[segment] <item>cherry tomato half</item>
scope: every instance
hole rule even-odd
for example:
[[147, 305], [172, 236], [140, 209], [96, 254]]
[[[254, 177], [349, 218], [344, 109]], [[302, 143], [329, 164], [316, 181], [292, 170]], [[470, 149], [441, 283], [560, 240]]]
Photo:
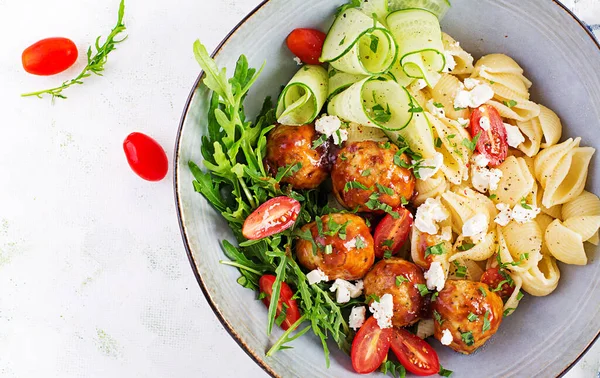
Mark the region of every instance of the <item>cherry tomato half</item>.
[[288, 197], [282, 196], [271, 199], [260, 206], [245, 220], [242, 230], [243, 236], [250, 240], [258, 240], [281, 232], [293, 226], [301, 209], [301, 205], [298, 201]]
[[[493, 106], [487, 105], [483, 105], [473, 112], [470, 125], [471, 129], [471, 136], [474, 137], [480, 133], [480, 137], [477, 143], [477, 148], [478, 152], [484, 155], [490, 162], [490, 166], [495, 167], [499, 166], [506, 159], [508, 152], [507, 132], [502, 119], [499, 113]], [[481, 118], [488, 117], [490, 126], [488, 130], [484, 130], [481, 126]]]
[[[301, 317], [296, 300], [292, 298], [294, 294], [288, 284], [283, 282], [281, 287], [279, 300], [276, 313], [276, 320], [283, 310], [285, 303], [285, 318], [281, 324], [282, 330], [287, 330]], [[265, 298], [261, 301], [269, 308], [273, 288], [276, 278], [274, 275], [263, 275], [259, 280], [260, 291], [265, 294]]]
[[[483, 284], [484, 283], [488, 285], [490, 290], [493, 291], [498, 288], [501, 282], [506, 281], [507, 277], [503, 275], [499, 268], [490, 268], [485, 271], [480, 280]], [[502, 285], [501, 290], [495, 292], [504, 300], [508, 299], [513, 293], [516, 288], [507, 282]]]
[[317, 65], [322, 64], [319, 60], [322, 53], [324, 42], [326, 38], [326, 34], [318, 30], [305, 28], [299, 28], [291, 32], [287, 38], [287, 45], [291, 52], [299, 58], [304, 64]]
[[135, 173], [142, 178], [148, 181], [160, 181], [165, 177], [168, 171], [168, 158], [163, 148], [152, 138], [142, 133], [135, 132], [127, 136], [123, 144], [124, 151], [130, 166]]
[[394, 353], [402, 365], [410, 372], [419, 376], [430, 376], [438, 373], [440, 369], [440, 365], [438, 356], [434, 349], [426, 342], [417, 336], [403, 329], [395, 328], [391, 340], [391, 348]]
[[375, 254], [377, 258], [383, 258], [386, 252], [390, 252], [394, 255], [397, 254], [405, 243], [409, 236], [413, 222], [413, 217], [411, 213], [404, 208], [399, 208], [394, 211], [400, 215], [396, 220], [391, 214], [386, 215], [378, 225], [374, 234]]
[[66, 38], [47, 38], [37, 42], [25, 49], [22, 55], [22, 63], [26, 72], [36, 75], [44, 76], [53, 75], [64, 71], [73, 65], [76, 61], [78, 57], [78, 51], [74, 42]]
[[377, 323], [375, 318], [371, 317], [363, 325], [356, 334], [352, 344], [351, 353], [351, 357], [352, 365], [355, 371], [360, 374], [368, 374], [373, 372], [378, 369], [387, 357], [390, 345], [392, 334], [392, 328], [381, 329]]

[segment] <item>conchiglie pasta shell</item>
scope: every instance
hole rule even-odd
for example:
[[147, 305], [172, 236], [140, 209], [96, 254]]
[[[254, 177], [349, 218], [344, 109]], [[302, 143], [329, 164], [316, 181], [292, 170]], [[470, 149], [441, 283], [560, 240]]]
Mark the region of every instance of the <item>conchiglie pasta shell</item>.
[[444, 46], [445, 51], [450, 53], [454, 58], [456, 65], [454, 69], [450, 72], [454, 75], [467, 75], [472, 73], [474, 68], [474, 58], [462, 48], [461, 48], [459, 43], [455, 41], [452, 37], [445, 33], [442, 33], [442, 39]]
[[473, 217], [478, 213], [478, 209], [474, 207], [472, 202], [467, 198], [452, 192], [447, 192], [442, 195], [442, 201], [444, 206], [451, 213], [452, 227], [453, 231], [457, 234], [462, 234], [462, 230], [464, 223]]
[[496, 231], [491, 231], [484, 237], [483, 241], [479, 243], [469, 250], [465, 251], [459, 251], [458, 247], [464, 243], [464, 236], [459, 237], [454, 247], [454, 252], [448, 261], [452, 262], [458, 259], [478, 261], [485, 261], [495, 254], [498, 248], [498, 244], [496, 240]]
[[425, 339], [434, 335], [435, 323], [434, 319], [423, 319], [418, 322], [417, 327], [416, 335], [421, 339]]
[[508, 56], [503, 54], [489, 54], [478, 60], [474, 68], [473, 76], [482, 76], [480, 72], [484, 71], [493, 74], [503, 73], [507, 74], [511, 74], [518, 77], [529, 89], [532, 85], [531, 81], [526, 78], [523, 74], [523, 70], [515, 60]]
[[548, 249], [552, 255], [558, 260], [564, 263], [574, 265], [587, 265], [587, 256], [583, 244], [583, 240], [580, 234], [571, 230], [562, 224], [559, 220], [555, 220], [546, 228], [545, 237]]
[[[480, 281], [482, 274], [483, 276], [484, 271], [479, 265], [478, 263], [472, 260], [458, 258], [450, 263], [450, 270], [449, 279], [458, 280], [463, 280]], [[457, 276], [458, 266], [464, 266], [466, 269], [465, 276]]]
[[448, 183], [443, 172], [439, 172], [428, 180], [417, 180], [416, 185], [416, 191], [417, 195], [413, 198], [413, 202], [415, 206], [419, 206], [425, 202], [429, 198], [434, 198], [440, 196], [447, 191], [448, 187]]
[[[539, 105], [524, 98], [520, 97], [518, 93], [496, 83], [491, 86], [495, 94], [493, 98], [518, 116], [516, 118], [508, 117], [519, 121], [527, 121], [539, 116], [541, 111]], [[516, 101], [515, 105], [511, 107], [506, 106], [504, 102]]]
[[428, 87], [421, 89], [418, 88], [417, 81], [407, 87], [407, 89], [410, 94], [417, 102], [422, 108], [425, 108], [425, 104], [432, 98], [432, 94]]
[[545, 240], [545, 232], [550, 224], [554, 221], [554, 218], [546, 214], [539, 214], [536, 218], [535, 220], [537, 223], [542, 233], [543, 239], [542, 247], [541, 252], [544, 254], [548, 254], [550, 253], [547, 247], [547, 244]]
[[516, 310], [520, 302], [518, 298], [521, 289], [523, 284], [523, 281], [520, 275], [515, 273], [509, 273], [510, 277], [514, 280], [514, 292], [505, 303], [503, 311], [512, 310], [511, 314]]
[[563, 205], [562, 210], [562, 219], [567, 219], [578, 216], [600, 216], [600, 198], [594, 194], [587, 191], [583, 191], [579, 196], [567, 203]]
[[534, 118], [530, 120], [525, 122], [517, 122], [517, 126], [525, 137], [525, 141], [517, 147], [520, 150], [528, 156], [531, 157], [535, 156], [540, 150], [543, 134], [541, 126], [538, 118]]
[[530, 96], [529, 92], [527, 87], [523, 81], [519, 76], [514, 74], [498, 73], [491, 73], [485, 70], [481, 70], [479, 78], [485, 79], [493, 86], [500, 86], [510, 91], [515, 94], [518, 98], [529, 100]]
[[529, 120], [539, 115], [539, 106], [534, 103], [529, 101], [525, 102], [522, 100], [520, 105], [511, 108], [505, 105], [502, 101], [506, 100], [498, 100], [496, 96], [494, 99], [487, 102], [486, 104], [493, 106], [503, 118], [511, 120], [524, 122]]
[[530, 171], [526, 162], [523, 158], [517, 158], [511, 155], [497, 168], [502, 171], [503, 175], [496, 190], [489, 191], [492, 195], [496, 195], [496, 203], [504, 203], [513, 206], [520, 202], [521, 198], [528, 198], [534, 189], [535, 181]]
[[561, 213], [562, 209], [562, 205], [556, 205], [550, 208], [546, 208], [543, 204], [542, 201], [544, 190], [538, 187], [537, 196], [537, 200], [536, 200], [534, 205], [542, 210], [542, 213], [546, 214], [555, 219], [559, 219], [563, 220]]
[[600, 228], [600, 216], [580, 216], [567, 219], [563, 222], [564, 226], [577, 233], [580, 235], [583, 241], [586, 241], [592, 238]]
[[[455, 122], [447, 119], [440, 119], [429, 113], [425, 113], [432, 126], [435, 135], [442, 141], [442, 146], [437, 150], [444, 156], [444, 163], [441, 168], [442, 171], [450, 182], [454, 184], [460, 184], [468, 171], [467, 164], [470, 158], [471, 152], [462, 143], [463, 139], [469, 138], [467, 131]], [[454, 138], [448, 138], [449, 135], [454, 135]]]
[[548, 178], [542, 202], [547, 208], [557, 205], [566, 203], [580, 195], [583, 191], [587, 180], [589, 165], [596, 149], [589, 147], [577, 147], [564, 157], [560, 162], [554, 173]]
[[536, 265], [540, 258], [542, 246], [542, 240], [543, 236], [539, 225], [535, 222], [530, 222], [523, 224], [519, 224], [513, 221], [506, 226], [502, 228], [502, 237], [503, 237], [509, 252], [514, 262], [521, 262], [518, 266], [518, 270], [527, 270]]
[[540, 151], [534, 160], [535, 176], [545, 190], [549, 178], [555, 170], [558, 164], [571, 150], [579, 145], [581, 138], [573, 139], [571, 138], [562, 143]]
[[544, 255], [538, 265], [526, 272], [519, 273], [520, 278], [521, 276], [524, 291], [534, 296], [546, 296], [552, 293], [557, 288], [560, 277], [560, 272], [555, 258], [549, 255]]
[[540, 104], [540, 113], [539, 118], [540, 125], [542, 129], [543, 135], [543, 142], [541, 145], [542, 148], [547, 148], [552, 146], [556, 144], [560, 139], [562, 135], [562, 126], [560, 118], [550, 109]]
[[590, 243], [596, 246], [598, 246], [600, 243], [600, 236], [598, 231], [588, 240], [586, 240]]
[[466, 119], [470, 118], [470, 109], [459, 110], [455, 110], [454, 105], [454, 99], [461, 90], [461, 82], [455, 76], [448, 74], [444, 74], [440, 80], [432, 90], [432, 96], [434, 101], [443, 105], [446, 116], [451, 119], [456, 120], [460, 118]]

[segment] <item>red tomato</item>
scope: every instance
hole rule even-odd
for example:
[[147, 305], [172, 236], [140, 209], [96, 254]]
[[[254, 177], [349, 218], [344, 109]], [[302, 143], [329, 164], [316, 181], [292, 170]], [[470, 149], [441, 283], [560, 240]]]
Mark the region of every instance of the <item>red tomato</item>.
[[[285, 303], [286, 307], [285, 312], [286, 316], [281, 325], [282, 330], [287, 330], [301, 317], [296, 300], [292, 298], [294, 294], [288, 284], [283, 282], [281, 287], [279, 300], [276, 313], [276, 319], [280, 315]], [[259, 283], [260, 291], [266, 295], [262, 302], [269, 308], [274, 282], [275, 284], [276, 277], [272, 275], [265, 275], [260, 278]]]
[[74, 42], [66, 38], [47, 38], [39, 41], [25, 49], [22, 55], [22, 63], [26, 72], [36, 75], [44, 76], [53, 75], [64, 71], [73, 65], [76, 61], [78, 57], [78, 51]]
[[392, 334], [392, 328], [381, 329], [377, 323], [375, 318], [371, 317], [363, 325], [356, 334], [352, 344], [351, 353], [351, 357], [352, 365], [355, 371], [360, 374], [368, 374], [373, 372], [378, 369], [387, 357], [390, 345]]
[[326, 34], [318, 30], [305, 28], [299, 28], [291, 32], [287, 38], [287, 45], [291, 52], [301, 59], [305, 64], [316, 65], [322, 64], [319, 60], [322, 53], [324, 42], [326, 38]]
[[[487, 284], [492, 291], [499, 287], [501, 282], [508, 280], [501, 272], [499, 268], [490, 268], [485, 271], [480, 280], [483, 283]], [[507, 299], [514, 293], [515, 287], [510, 285], [509, 283], [503, 283], [501, 290], [495, 292], [503, 299]]]
[[[502, 119], [499, 113], [493, 106], [487, 105], [483, 105], [472, 112], [471, 121], [471, 136], [474, 137], [480, 133], [480, 137], [477, 143], [477, 148], [478, 152], [484, 155], [490, 162], [490, 166], [495, 167], [499, 166], [506, 159], [508, 152], [507, 132]], [[490, 122], [490, 127], [488, 131], [482, 129], [480, 121], [483, 117], [487, 117]]]
[[396, 219], [390, 214], [386, 215], [378, 225], [374, 234], [375, 252], [376, 258], [383, 258], [386, 252], [391, 252], [393, 256], [398, 253], [408, 238], [413, 222], [413, 217], [411, 213], [404, 208], [399, 208], [395, 210], [400, 216]]
[[258, 240], [281, 232], [293, 226], [301, 209], [301, 205], [298, 201], [288, 197], [282, 196], [271, 199], [260, 206], [245, 220], [242, 230], [243, 236], [249, 240]]
[[160, 181], [165, 177], [168, 171], [168, 158], [163, 148], [152, 138], [142, 133], [134, 132], [127, 137], [123, 144], [124, 151], [130, 166], [135, 173], [142, 178], [148, 181]]
[[430, 376], [438, 373], [440, 369], [440, 365], [438, 356], [434, 349], [426, 342], [417, 336], [403, 329], [395, 328], [391, 340], [391, 348], [394, 353], [406, 370], [418, 376]]

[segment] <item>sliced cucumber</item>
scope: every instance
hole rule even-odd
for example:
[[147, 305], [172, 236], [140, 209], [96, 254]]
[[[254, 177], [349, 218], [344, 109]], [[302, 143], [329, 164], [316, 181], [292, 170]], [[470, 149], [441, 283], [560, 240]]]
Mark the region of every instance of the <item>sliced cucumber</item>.
[[395, 81], [400, 85], [404, 87], [410, 86], [416, 79], [408, 76], [401, 65], [398, 58], [388, 73], [393, 79]]
[[414, 78], [423, 78], [432, 89], [441, 78], [441, 74], [446, 64], [441, 29], [438, 18], [430, 12], [420, 9], [409, 9], [393, 12], [388, 16], [387, 21], [391, 31], [396, 41], [400, 41], [398, 55], [400, 59], [400, 64], [407, 76]]
[[378, 21], [385, 25], [387, 16], [389, 13], [388, 4], [388, 0], [363, 0], [359, 9], [368, 16], [371, 17], [376, 14]]
[[440, 21], [442, 20], [448, 11], [450, 9], [451, 5], [449, 0], [389, 0], [388, 10], [392, 12], [399, 10], [409, 9], [413, 8], [424, 9], [436, 15]]
[[387, 72], [397, 58], [398, 50], [392, 34], [381, 23], [366, 15], [358, 9], [350, 8], [340, 14], [335, 21], [329, 32], [325, 41], [321, 58], [321, 62], [328, 62], [337, 70], [356, 75], [377, 75]]
[[313, 122], [322, 109], [327, 98], [328, 90], [328, 76], [327, 72], [323, 67], [314, 65], [306, 65], [300, 69], [284, 89], [279, 98], [276, 112], [277, 120], [280, 124], [291, 125], [303, 125]]
[[387, 130], [386, 133], [391, 140], [395, 142], [401, 141], [406, 143], [414, 152], [420, 154], [425, 159], [430, 159], [434, 157], [436, 152], [433, 133], [428, 120], [424, 112], [414, 113], [411, 121], [406, 128], [396, 131], [391, 131]]
[[365, 75], [358, 75], [350, 74], [337, 70], [330, 65], [328, 72], [329, 78], [328, 99], [338, 94], [349, 87], [353, 84], [365, 78]]
[[382, 77], [370, 77], [362, 80], [354, 84], [344, 91], [331, 99], [328, 106], [328, 113], [336, 116], [348, 122], [354, 122], [364, 126], [379, 127], [385, 130], [399, 130], [407, 126], [412, 117], [411, 108], [411, 98], [407, 91], [393, 80]]

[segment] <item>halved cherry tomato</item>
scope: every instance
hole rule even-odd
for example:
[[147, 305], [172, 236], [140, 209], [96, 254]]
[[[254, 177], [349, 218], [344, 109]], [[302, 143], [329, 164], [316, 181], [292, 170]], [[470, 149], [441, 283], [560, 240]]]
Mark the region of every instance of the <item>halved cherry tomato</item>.
[[374, 234], [375, 254], [377, 258], [383, 258], [386, 252], [391, 252], [393, 256], [398, 253], [407, 240], [410, 233], [413, 222], [413, 215], [406, 209], [401, 207], [395, 210], [394, 211], [400, 215], [396, 220], [391, 214], [386, 215], [378, 225]]
[[[279, 300], [276, 313], [276, 319], [281, 313], [285, 304], [286, 307], [285, 312], [285, 318], [281, 324], [281, 328], [285, 330], [289, 329], [301, 317], [296, 300], [292, 298], [294, 294], [288, 284], [283, 282], [281, 287]], [[261, 301], [269, 308], [273, 287], [277, 276], [269, 275], [263, 275], [259, 280], [260, 291], [265, 294], [265, 298]]]
[[53, 75], [64, 71], [73, 65], [76, 61], [78, 57], [78, 51], [74, 42], [66, 38], [48, 38], [39, 41], [25, 49], [22, 55], [22, 63], [26, 72], [36, 75], [44, 76]]
[[[480, 133], [480, 136], [477, 145], [478, 152], [484, 155], [490, 162], [490, 166], [495, 167], [499, 166], [506, 159], [508, 152], [507, 132], [502, 119], [499, 113], [493, 106], [487, 105], [483, 105], [475, 110], [471, 117], [471, 136], [474, 137]], [[490, 122], [490, 128], [487, 130], [482, 129], [480, 121], [483, 117], [487, 117]]]
[[291, 32], [287, 38], [287, 45], [293, 54], [297, 56], [304, 64], [316, 65], [322, 64], [319, 60], [322, 53], [324, 42], [326, 38], [326, 34], [318, 30], [305, 28], [299, 28]]
[[298, 201], [288, 197], [282, 196], [271, 199], [260, 206], [245, 220], [242, 230], [243, 236], [249, 240], [258, 240], [281, 232], [293, 226], [301, 209], [301, 205]]
[[440, 365], [438, 356], [434, 349], [426, 342], [417, 336], [403, 329], [395, 328], [391, 340], [391, 348], [394, 353], [402, 365], [410, 372], [419, 376], [427, 376], [437, 374], [440, 369]]
[[378, 324], [375, 318], [371, 317], [363, 325], [356, 334], [352, 344], [351, 353], [351, 357], [352, 365], [355, 371], [360, 374], [368, 374], [373, 372], [378, 369], [387, 357], [390, 345], [392, 334], [392, 328], [381, 329]]
[[[487, 284], [492, 291], [498, 288], [501, 282], [508, 280], [501, 272], [499, 268], [490, 268], [485, 271], [480, 280], [483, 283]], [[507, 299], [514, 293], [515, 287], [510, 285], [509, 283], [504, 283], [499, 291], [495, 292], [503, 299]]]
[[127, 136], [123, 144], [124, 151], [130, 166], [135, 173], [143, 179], [150, 181], [160, 181], [165, 177], [168, 171], [168, 159], [164, 150], [155, 140], [148, 136], [139, 132], [135, 132]]

